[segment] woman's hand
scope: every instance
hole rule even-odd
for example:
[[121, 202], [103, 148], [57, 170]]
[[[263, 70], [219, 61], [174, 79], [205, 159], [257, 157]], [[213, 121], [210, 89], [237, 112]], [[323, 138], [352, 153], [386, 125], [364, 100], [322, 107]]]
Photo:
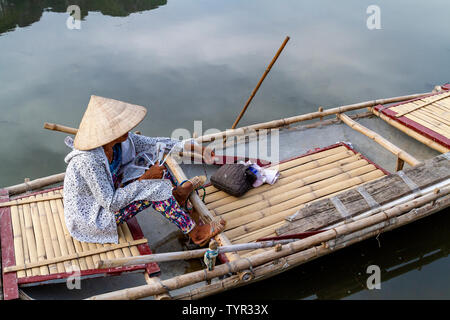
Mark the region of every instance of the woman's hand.
[[209, 164], [213, 164], [215, 160], [215, 153], [212, 149], [203, 146], [202, 148], [202, 152], [203, 158], [205, 162], [205, 163]]
[[162, 179], [165, 170], [165, 166], [160, 166], [158, 161], [152, 166], [148, 169], [146, 171], [138, 180], [151, 179]]

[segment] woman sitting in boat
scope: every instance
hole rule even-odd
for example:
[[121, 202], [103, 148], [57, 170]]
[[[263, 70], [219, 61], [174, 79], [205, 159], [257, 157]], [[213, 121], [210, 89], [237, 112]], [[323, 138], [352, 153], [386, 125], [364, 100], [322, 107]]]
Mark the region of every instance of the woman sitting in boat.
[[[203, 185], [206, 177], [195, 177], [177, 186], [165, 167], [156, 162], [158, 156], [157, 144], [164, 144], [170, 152], [178, 153], [187, 147], [194, 151], [194, 145], [189, 141], [180, 141], [167, 138], [151, 138], [129, 132], [143, 120], [147, 111], [143, 107], [92, 95], [89, 104], [81, 122], [75, 138], [67, 137], [64, 142], [74, 150], [64, 158], [67, 165], [64, 183], [64, 207], [65, 221], [70, 234], [78, 241], [100, 243], [118, 243], [117, 225], [126, 221], [150, 206], [173, 223], [196, 244], [203, 246], [224, 229], [225, 223], [222, 219], [215, 220], [208, 224], [200, 225], [193, 220], [184, 207], [190, 193]], [[129, 167], [135, 167], [134, 162], [138, 154], [145, 154], [149, 160], [156, 163], [138, 177], [130, 181]], [[205, 152], [205, 147], [195, 146], [195, 149], [205, 155], [214, 156], [213, 153]]]

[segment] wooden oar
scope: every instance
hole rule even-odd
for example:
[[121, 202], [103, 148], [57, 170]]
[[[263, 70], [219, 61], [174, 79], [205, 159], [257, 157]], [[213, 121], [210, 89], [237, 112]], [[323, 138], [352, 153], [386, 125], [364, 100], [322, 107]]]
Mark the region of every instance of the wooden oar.
[[236, 128], [237, 125], [246, 111], [253, 98], [264, 80], [267, 75], [270, 71], [272, 67], [281, 53], [290, 38], [291, 37], [287, 36], [279, 49], [276, 54], [267, 68], [256, 86], [252, 92], [246, 103], [238, 116], [235, 121], [231, 128], [232, 129]]

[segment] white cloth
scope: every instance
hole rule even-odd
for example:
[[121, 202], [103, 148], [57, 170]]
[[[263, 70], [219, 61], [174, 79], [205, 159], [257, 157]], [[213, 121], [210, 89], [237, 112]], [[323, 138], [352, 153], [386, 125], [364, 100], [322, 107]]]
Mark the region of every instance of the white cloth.
[[[72, 237], [83, 242], [106, 243], [118, 243], [117, 227], [114, 213], [129, 204], [138, 200], [161, 201], [166, 200], [172, 196], [172, 185], [169, 179], [158, 179], [135, 181], [122, 188], [114, 189], [112, 178], [109, 168], [109, 163], [102, 147], [87, 151], [81, 151], [73, 148], [73, 141], [72, 137], [67, 137], [64, 142], [73, 149], [63, 160], [68, 164], [64, 181], [64, 213], [66, 226]], [[164, 143], [168, 149], [174, 149], [181, 151], [183, 147], [183, 141], [173, 140], [169, 138], [153, 138], [129, 133], [128, 138], [122, 145], [122, 165], [126, 165], [132, 162], [138, 153], [145, 152], [156, 157], [157, 150], [156, 146], [158, 142]]]

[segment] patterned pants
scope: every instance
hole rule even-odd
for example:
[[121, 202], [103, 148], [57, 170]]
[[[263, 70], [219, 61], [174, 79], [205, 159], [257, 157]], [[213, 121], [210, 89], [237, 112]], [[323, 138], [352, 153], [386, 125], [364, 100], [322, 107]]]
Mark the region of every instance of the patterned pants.
[[[189, 233], [195, 226], [195, 222], [180, 206], [176, 200], [172, 195], [169, 199], [162, 201], [153, 201], [141, 200], [133, 202], [115, 213], [116, 224], [120, 224], [135, 216], [138, 213], [151, 206], [155, 210], [159, 212], [173, 223], [185, 234]], [[174, 181], [170, 174], [167, 173], [168, 177], [172, 182]]]
[[154, 209], [159, 212], [173, 223], [185, 234], [189, 233], [195, 227], [195, 223], [193, 219], [181, 208], [173, 196], [168, 199], [163, 201], [150, 201], [144, 200], [136, 201], [119, 210], [115, 214], [116, 223], [120, 224], [135, 216], [138, 213], [151, 206]]

